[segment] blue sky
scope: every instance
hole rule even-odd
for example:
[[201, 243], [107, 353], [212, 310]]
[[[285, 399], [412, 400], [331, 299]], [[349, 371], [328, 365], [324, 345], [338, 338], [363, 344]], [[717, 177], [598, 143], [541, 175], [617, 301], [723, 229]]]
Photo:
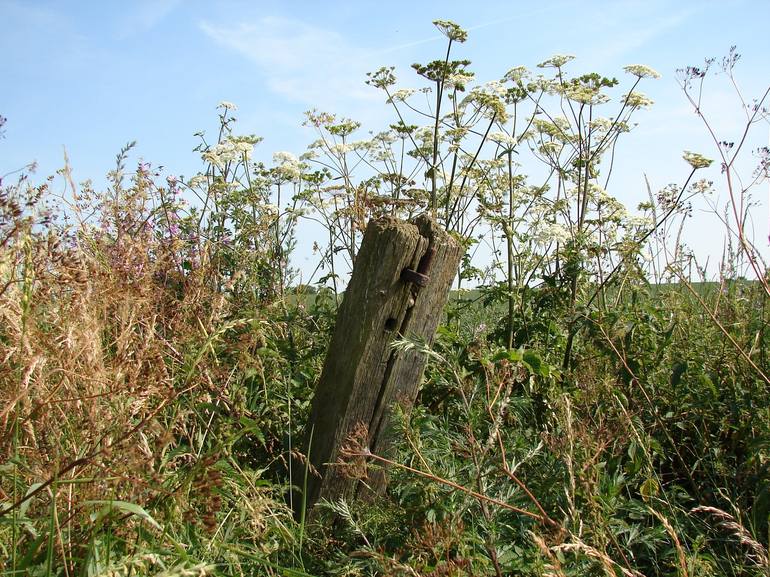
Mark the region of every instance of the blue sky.
[[[660, 80], [646, 82], [640, 89], [656, 101], [655, 107], [636, 116], [639, 126], [620, 146], [614, 194], [633, 207], [646, 197], [643, 178], [646, 173], [655, 188], [683, 180], [688, 168], [680, 158], [684, 149], [716, 155], [676, 83], [674, 69], [726, 54], [732, 44], [743, 55], [736, 72], [746, 97], [760, 96], [770, 82], [767, 29], [770, 18], [770, 0], [676, 1], [464, 1], [332, 1], [250, 2], [215, 0], [58, 1], [0, 0], [0, 114], [8, 118], [4, 139], [0, 140], [0, 176], [36, 160], [40, 179], [62, 166], [65, 146], [77, 180], [101, 181], [121, 146], [131, 140], [139, 141], [133, 158], [165, 166], [169, 174], [190, 176], [200, 168], [193, 133], [216, 128], [216, 104], [223, 99], [238, 104], [239, 131], [264, 136], [255, 156], [268, 161], [274, 151], [286, 150], [301, 154], [314, 137], [302, 124], [304, 110], [315, 107], [363, 121], [365, 128], [378, 129], [393, 119], [380, 93], [364, 84], [365, 72], [393, 64], [405, 88], [420, 85], [408, 65], [440, 57], [445, 40], [431, 24], [432, 19], [451, 19], [469, 30], [469, 38], [453, 55], [471, 60], [478, 81], [494, 80], [516, 65], [532, 67], [554, 54], [575, 54], [572, 71], [595, 71], [624, 80], [623, 65], [645, 63], [663, 74]], [[736, 138], [742, 111], [725, 84], [713, 84], [707, 98], [708, 112], [719, 113], [714, 125], [727, 140]], [[696, 244], [706, 244], [709, 252], [721, 252], [721, 243], [706, 233], [712, 225], [706, 216], [690, 225]], [[766, 204], [756, 225], [758, 238], [767, 238], [767, 185], [758, 199]], [[767, 145], [768, 129], [760, 126], [760, 145]], [[767, 256], [767, 242], [759, 242]]]

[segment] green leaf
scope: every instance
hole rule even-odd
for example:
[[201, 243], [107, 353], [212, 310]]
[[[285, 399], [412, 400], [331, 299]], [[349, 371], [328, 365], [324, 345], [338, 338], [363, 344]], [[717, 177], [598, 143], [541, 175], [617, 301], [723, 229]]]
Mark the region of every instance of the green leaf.
[[44, 533], [39, 535], [34, 536], [32, 540], [27, 545], [26, 551], [20, 559], [18, 559], [16, 569], [19, 571], [30, 569], [37, 563], [40, 562], [40, 555], [42, 548], [42, 546], [49, 536]]
[[685, 373], [687, 369], [687, 363], [682, 361], [675, 361], [670, 378], [670, 385], [673, 387], [678, 387], [682, 381], [682, 377]]
[[535, 352], [530, 350], [524, 352], [523, 356], [523, 360], [529, 367], [533, 373], [537, 374], [541, 374], [543, 363], [541, 357]]
[[[27, 499], [20, 504], [18, 513], [19, 517], [25, 518], [27, 514], [27, 511], [30, 506], [32, 499]], [[32, 483], [25, 494], [26, 498], [39, 488], [44, 483]]]
[[95, 516], [94, 521], [98, 521], [108, 516], [116, 509], [139, 517], [157, 529], [161, 530], [160, 526], [145, 509], [138, 505], [133, 503], [122, 501], [96, 500], [86, 501], [86, 504], [100, 505], [104, 505]]
[[653, 478], [649, 477], [640, 485], [639, 490], [640, 493], [645, 502], [648, 502], [651, 498], [656, 496], [659, 492], [659, 485], [657, 481]]
[[504, 349], [497, 352], [492, 358], [493, 362], [498, 362], [502, 360], [506, 360], [514, 362], [520, 362], [523, 358], [523, 349]]
[[246, 435], [254, 436], [258, 441], [264, 445], [266, 441], [265, 437], [258, 422], [246, 417], [240, 417], [239, 422], [243, 428], [236, 433], [230, 441], [231, 445]]

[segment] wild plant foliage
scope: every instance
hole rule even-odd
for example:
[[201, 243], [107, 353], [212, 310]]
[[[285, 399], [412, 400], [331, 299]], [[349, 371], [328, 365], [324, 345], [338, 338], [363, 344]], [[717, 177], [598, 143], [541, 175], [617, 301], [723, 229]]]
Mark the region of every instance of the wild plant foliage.
[[[73, 182], [68, 167], [40, 185], [28, 175], [3, 177], [0, 191], [0, 568], [10, 575], [583, 575], [769, 575], [770, 497], [770, 318], [767, 268], [752, 234], [757, 186], [768, 178], [768, 147], [756, 147], [754, 167], [742, 161], [755, 142], [754, 129], [767, 126], [767, 92], [752, 101], [737, 93], [746, 117], [735, 138], [718, 135], [701, 103], [717, 61], [679, 71], [681, 88], [713, 139], [722, 181], [699, 179], [713, 161], [699, 153], [685, 151], [683, 181], [653, 192], [636, 207], [626, 207], [612, 195], [613, 160], [653, 102], [640, 91], [659, 74], [644, 65], [626, 66], [621, 80], [578, 71], [572, 56], [553, 56], [533, 70], [515, 67], [493, 82], [475, 85], [471, 62], [455, 56], [469, 35], [453, 22], [435, 21], [447, 44], [439, 59], [413, 67], [414, 88], [402, 87], [393, 68], [379, 68], [366, 81], [381, 91], [394, 119], [387, 129], [359, 136], [367, 127], [328, 112], [310, 110], [303, 121], [316, 139], [303, 155], [276, 151], [269, 165], [253, 160], [259, 137], [238, 135], [234, 103], [220, 102], [215, 136], [199, 133], [201, 170], [191, 178], [166, 176], [146, 162], [127, 169], [133, 142], [120, 151], [106, 191]], [[385, 214], [406, 218], [427, 211], [468, 249], [434, 348], [402, 334], [393, 349], [419, 350], [429, 362], [417, 406], [394, 423], [395, 452], [376, 456], [358, 436], [345, 440], [346, 468], [363, 478], [374, 467], [389, 467], [389, 493], [373, 503], [320, 503], [322, 524], [292, 518], [293, 494], [312, 470], [295, 470], [307, 458], [297, 451], [338, 303], [368, 220]], [[727, 203], [708, 202], [725, 223], [725, 256], [715, 279], [682, 240], [696, 201], [722, 189]], [[324, 232], [314, 247], [317, 271], [299, 287], [292, 263], [301, 229], [312, 224]], [[721, 64], [721, 77], [735, 87], [738, 56], [734, 49]]]

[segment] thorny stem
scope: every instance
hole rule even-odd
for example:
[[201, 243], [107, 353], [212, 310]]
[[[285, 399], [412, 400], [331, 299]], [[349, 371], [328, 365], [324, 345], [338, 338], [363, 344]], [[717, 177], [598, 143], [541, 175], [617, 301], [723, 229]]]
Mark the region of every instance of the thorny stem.
[[514, 320], [514, 263], [513, 228], [514, 206], [514, 195], [512, 165], [512, 152], [509, 148], [508, 155], [508, 191], [509, 195], [508, 210], [508, 220], [503, 228], [506, 239], [507, 256], [508, 320], [507, 318], [508, 330], [508, 347], [510, 350], [513, 346]]
[[734, 338], [719, 320], [714, 313], [703, 300], [701, 296], [695, 291], [690, 283], [679, 272], [675, 270], [675, 274], [679, 277], [680, 281], [696, 299], [703, 309], [708, 314], [712, 321], [727, 338], [736, 350], [749, 364], [766, 383], [770, 386], [770, 378], [762, 370], [751, 358], [745, 350]]
[[631, 382], [638, 386], [651, 410], [655, 420], [664, 434], [676, 454], [682, 468], [686, 473], [693, 489], [699, 493], [695, 480], [692, 474], [690, 465], [685, 460], [682, 455], [677, 444], [673, 438], [668, 428], [662, 420], [658, 413], [656, 406], [647, 390], [630, 366], [625, 354], [617, 348], [611, 337], [607, 333], [604, 326], [590, 318], [594, 322], [601, 332], [608, 344], [631, 377]]
[[387, 465], [402, 469], [419, 476], [439, 483], [465, 493], [483, 501], [494, 504], [500, 507], [534, 519], [544, 525], [550, 525], [554, 522], [547, 517], [544, 517], [540, 514], [517, 507], [495, 498], [487, 496], [449, 480], [414, 468], [404, 464], [399, 463], [373, 453], [366, 448], [356, 452], [351, 452], [351, 456], [367, 457]]

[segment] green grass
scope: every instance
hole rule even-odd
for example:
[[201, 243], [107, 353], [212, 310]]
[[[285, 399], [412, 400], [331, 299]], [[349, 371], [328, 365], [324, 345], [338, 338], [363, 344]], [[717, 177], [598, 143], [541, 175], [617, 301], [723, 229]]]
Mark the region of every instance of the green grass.
[[[427, 115], [391, 96], [397, 79], [386, 67], [369, 76], [397, 113], [390, 133], [351, 145], [358, 123], [314, 110], [306, 120], [319, 137], [307, 162], [282, 152], [272, 168], [248, 161], [255, 138], [235, 135], [229, 107], [221, 108], [217, 142], [201, 141], [202, 171], [187, 182], [163, 178], [145, 163], [125, 169], [132, 143], [120, 152], [106, 192], [72, 184], [66, 167], [63, 194], [23, 177], [0, 185], [0, 573], [8, 576], [401, 575], [432, 577], [461, 575], [755, 577], [770, 575], [770, 293], [765, 267], [750, 244], [728, 250], [721, 270], [754, 270], [751, 279], [652, 284], [646, 258], [653, 247], [681, 255], [677, 229], [689, 221], [690, 201], [708, 185], [690, 181], [709, 160], [686, 154], [692, 170], [683, 183], [652, 193], [636, 219], [599, 186], [603, 155], [613, 150], [635, 111], [613, 80], [596, 75], [569, 76], [566, 56], [549, 60], [550, 74], [536, 78], [517, 68], [503, 79], [508, 91], [460, 87], [468, 62], [449, 58], [466, 33], [452, 23], [436, 21], [448, 44], [442, 59], [417, 68], [432, 103]], [[481, 235], [500, 242], [489, 268], [510, 275], [494, 286], [451, 292], [413, 409], [396, 409], [389, 455], [353, 455], [357, 472], [388, 467], [388, 492], [372, 500], [324, 503], [296, 518], [290, 507], [312, 473], [299, 449], [312, 429], [309, 410], [344, 291], [290, 289], [298, 229], [311, 217], [329, 234], [315, 247], [321, 286], [332, 285], [343, 263], [352, 263], [367, 220], [385, 215], [407, 218], [422, 210], [431, 213], [471, 251]], [[518, 164], [546, 162], [549, 183], [530, 183]], [[618, 122], [597, 122], [599, 101], [613, 94]], [[486, 275], [467, 258], [459, 271], [464, 284]], [[531, 120], [514, 151], [510, 119]], [[631, 89], [655, 72], [635, 65]], [[730, 188], [732, 209], [755, 205]], [[405, 334], [395, 350], [422, 348]], [[672, 262], [665, 273], [684, 280], [685, 272]], [[753, 219], [747, 211], [731, 229]]]

